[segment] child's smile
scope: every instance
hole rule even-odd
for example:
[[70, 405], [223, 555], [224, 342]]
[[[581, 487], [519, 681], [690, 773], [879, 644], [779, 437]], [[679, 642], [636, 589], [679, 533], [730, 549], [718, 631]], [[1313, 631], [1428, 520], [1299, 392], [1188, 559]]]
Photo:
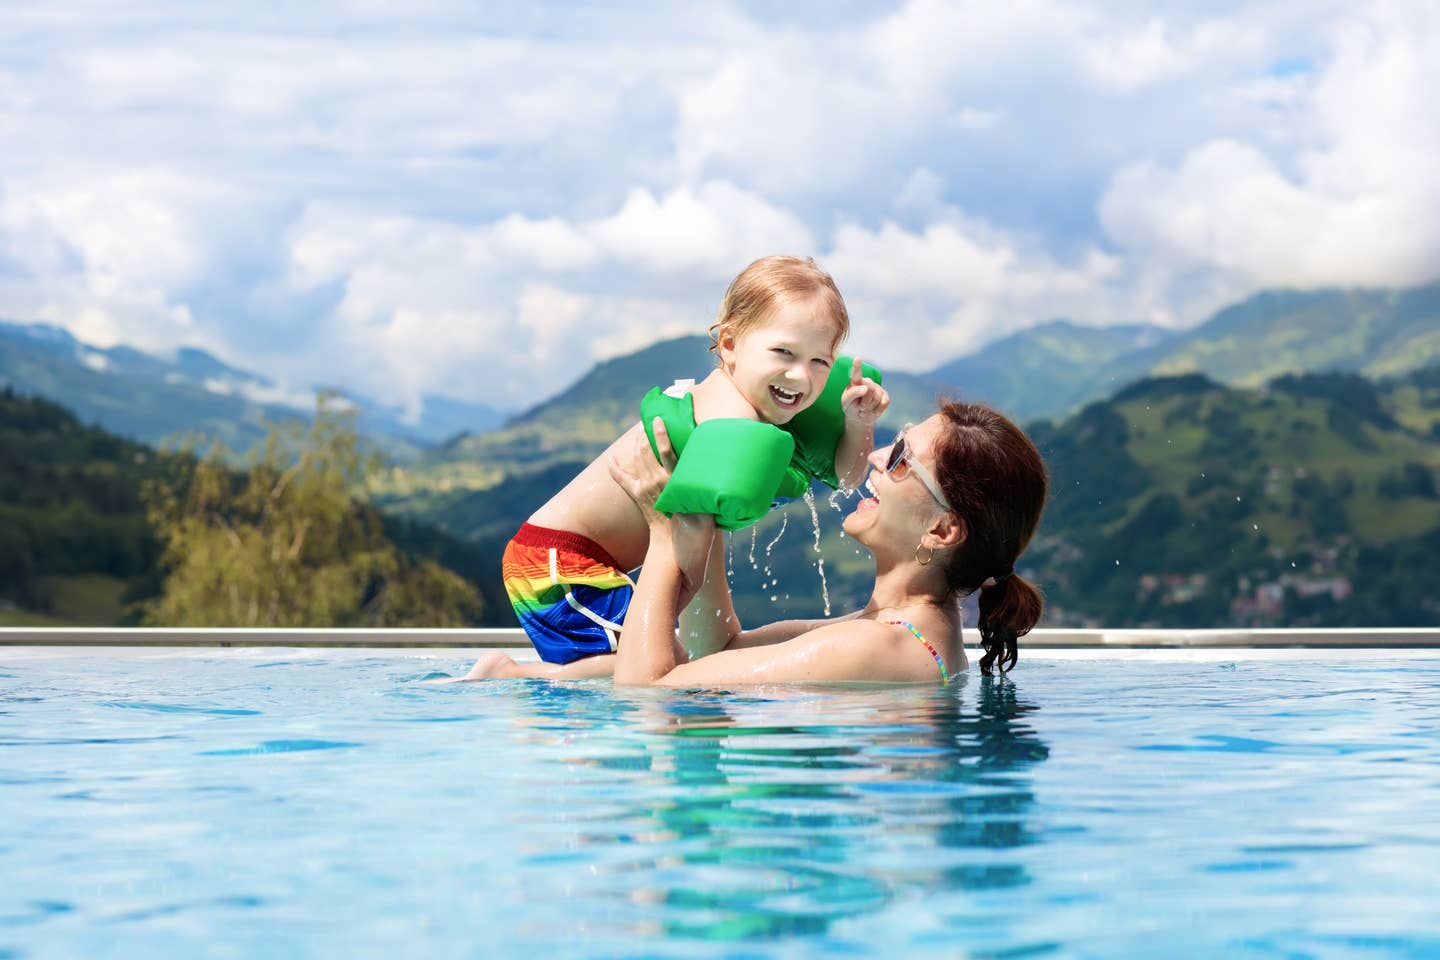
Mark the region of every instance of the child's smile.
[[797, 409], [803, 394], [797, 391], [791, 391], [772, 385], [770, 388], [771, 394], [775, 397], [777, 404], [783, 407], [792, 407]]

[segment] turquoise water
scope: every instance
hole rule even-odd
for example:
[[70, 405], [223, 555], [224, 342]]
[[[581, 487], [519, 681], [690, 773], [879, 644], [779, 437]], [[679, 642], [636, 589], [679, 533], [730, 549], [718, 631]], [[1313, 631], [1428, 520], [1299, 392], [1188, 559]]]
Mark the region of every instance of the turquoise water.
[[182, 651], [96, 657], [0, 650], [0, 957], [464, 957], [507, 956], [1440, 957], [1440, 656], [1432, 652], [1171, 659], [1025, 657], [1010, 680], [967, 679], [953, 686], [664, 691], [521, 680], [431, 687], [417, 681], [468, 667], [468, 655], [268, 650]]

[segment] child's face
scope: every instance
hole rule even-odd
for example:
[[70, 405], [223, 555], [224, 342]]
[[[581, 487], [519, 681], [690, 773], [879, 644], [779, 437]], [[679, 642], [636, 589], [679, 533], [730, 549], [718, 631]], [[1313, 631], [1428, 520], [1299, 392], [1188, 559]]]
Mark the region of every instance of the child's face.
[[812, 403], [823, 389], [834, 361], [835, 324], [820, 312], [818, 299], [781, 304], [767, 320], [750, 328], [738, 337], [722, 332], [719, 336], [720, 358], [731, 379], [764, 421], [781, 425]]

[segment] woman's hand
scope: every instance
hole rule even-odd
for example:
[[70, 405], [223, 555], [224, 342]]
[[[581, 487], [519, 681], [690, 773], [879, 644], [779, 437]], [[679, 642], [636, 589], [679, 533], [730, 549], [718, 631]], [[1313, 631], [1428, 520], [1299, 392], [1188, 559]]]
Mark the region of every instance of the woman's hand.
[[685, 607], [703, 582], [711, 545], [716, 530], [714, 516], [681, 513], [669, 518], [655, 509], [655, 503], [669, 479], [674, 465], [677, 461], [662, 420], [657, 417], [653, 423], [655, 443], [661, 458], [658, 463], [643, 432], [637, 431], [635, 443], [618, 447], [608, 463], [611, 475], [637, 505], [646, 519], [652, 540], [671, 541], [673, 559], [683, 578], [681, 610]]
[[638, 506], [650, 526], [665, 522], [666, 518], [655, 509], [654, 505], [669, 479], [677, 459], [662, 420], [658, 416], [653, 423], [655, 443], [660, 455], [658, 463], [643, 430], [634, 434], [635, 441], [627, 445], [622, 444], [613, 452], [608, 463], [609, 472], [620, 487]]

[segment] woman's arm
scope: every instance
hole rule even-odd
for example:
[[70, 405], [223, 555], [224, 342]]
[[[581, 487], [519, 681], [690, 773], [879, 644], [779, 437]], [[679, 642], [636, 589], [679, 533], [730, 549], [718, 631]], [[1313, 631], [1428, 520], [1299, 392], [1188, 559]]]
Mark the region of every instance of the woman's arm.
[[[654, 505], [669, 478], [675, 459], [662, 419], [655, 418], [653, 425], [656, 447], [661, 459], [657, 461], [647, 442], [616, 447], [609, 463], [611, 474], [639, 508], [647, 523], [649, 541], [638, 580], [623, 624], [614, 665], [615, 681], [625, 683], [651, 683], [688, 657], [684, 648], [679, 645], [675, 628], [679, 612], [696, 592], [716, 537], [713, 517], [678, 516], [671, 520], [658, 512]], [[686, 570], [698, 572], [688, 577]]]
[[[832, 622], [789, 639], [758, 646], [728, 649], [685, 663], [677, 663], [642, 680], [623, 681], [617, 664], [616, 682], [638, 682], [669, 686], [708, 686], [792, 682], [900, 682], [935, 681], [935, 668], [928, 655], [914, 656], [922, 648], [901, 628], [868, 620], [848, 620], [844, 622]], [[622, 633], [621, 652], [623, 656], [626, 636]], [[661, 646], [660, 637], [652, 641], [657, 648]]]

